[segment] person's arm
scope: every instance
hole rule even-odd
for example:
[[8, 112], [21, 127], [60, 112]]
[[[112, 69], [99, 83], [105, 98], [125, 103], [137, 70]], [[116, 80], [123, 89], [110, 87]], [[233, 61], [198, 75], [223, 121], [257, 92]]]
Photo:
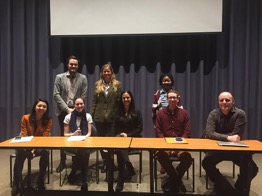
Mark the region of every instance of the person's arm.
[[70, 129], [68, 124], [64, 124], [64, 136], [68, 136], [66, 137], [71, 136], [72, 136], [72, 133], [70, 133]]
[[182, 137], [185, 138], [190, 138], [191, 132], [190, 123], [190, 119], [188, 114], [185, 110], [181, 110], [185, 112], [184, 123], [184, 127], [183, 131], [184, 129]]
[[81, 135], [81, 130], [75, 130], [74, 132], [70, 132], [70, 128], [69, 124], [64, 124], [64, 136], [69, 137], [70, 136], [74, 136]]
[[227, 139], [228, 135], [220, 133], [217, 132], [216, 129], [217, 128], [216, 123], [219, 123], [215, 121], [217, 121], [216, 116], [213, 112], [211, 112], [208, 117], [207, 120], [205, 132], [204, 137], [205, 135], [205, 138], [216, 140], [224, 141], [228, 141]]
[[156, 90], [158, 91], [154, 94], [153, 98], [152, 109], [152, 119], [154, 127], [155, 129], [156, 123], [156, 114], [159, 109], [158, 101], [159, 97], [159, 90]]
[[28, 121], [30, 120], [28, 119], [27, 119], [25, 115], [23, 115], [21, 121], [21, 130], [20, 135], [23, 137], [28, 136], [28, 132], [27, 129], [28, 131], [27, 123], [30, 123]]
[[67, 113], [70, 113], [71, 112], [69, 107], [67, 105], [65, 101], [63, 100], [61, 94], [62, 96], [62, 90], [63, 92], [62, 85], [62, 77], [61, 75], [57, 75], [55, 79], [54, 85], [53, 96], [58, 108], [62, 111], [67, 111]]
[[51, 131], [52, 125], [52, 118], [50, 118], [43, 133], [43, 136], [49, 136]]
[[154, 94], [153, 99], [152, 107], [152, 111], [155, 115], [156, 111], [157, 109], [158, 111], [159, 107], [158, 103], [159, 95], [159, 90], [156, 90], [158, 91]]
[[240, 137], [239, 135], [231, 135], [227, 137], [227, 140], [231, 142], [239, 142], [241, 138]]
[[244, 134], [246, 128], [247, 122], [247, 118], [245, 112], [242, 110], [240, 110], [237, 114], [236, 120], [234, 124], [234, 128], [232, 134], [233, 135], [238, 135], [242, 138]]
[[135, 123], [134, 130], [131, 132], [126, 133], [127, 135], [127, 137], [129, 137], [141, 135], [141, 133], [143, 129], [143, 124], [142, 115], [140, 111], [138, 110], [136, 110], [136, 113], [137, 115], [135, 119]]
[[96, 93], [94, 91], [93, 99], [92, 100], [92, 104], [89, 112], [92, 117], [94, 118], [95, 115], [95, 111], [97, 106], [98, 98]]
[[88, 113], [86, 113], [86, 117], [88, 125], [87, 126], [87, 132], [86, 136], [88, 137], [92, 135], [92, 122], [93, 124], [92, 116]]
[[119, 82], [117, 88], [116, 95], [117, 93], [116, 105], [118, 105], [121, 100], [121, 99], [122, 85], [120, 81], [117, 82]]
[[156, 137], [160, 138], [164, 138], [164, 136], [162, 128], [163, 124], [162, 126], [162, 117], [161, 112], [158, 112], [156, 116], [156, 125], [155, 129], [156, 133]]
[[83, 76], [83, 80], [81, 85], [81, 89], [82, 95], [81, 93], [81, 98], [83, 98], [83, 100], [86, 100], [87, 94], [88, 84], [87, 77], [85, 75], [81, 75]]
[[230, 123], [234, 123], [233, 128], [232, 134], [227, 136], [227, 140], [233, 142], [239, 142], [243, 137], [246, 127], [247, 122], [247, 118], [245, 112], [243, 110], [239, 110], [238, 112], [233, 115], [236, 115], [236, 119], [232, 119], [233, 122]]
[[87, 137], [91, 136], [91, 131], [92, 123], [88, 123], [88, 125], [87, 136], [86, 134]]

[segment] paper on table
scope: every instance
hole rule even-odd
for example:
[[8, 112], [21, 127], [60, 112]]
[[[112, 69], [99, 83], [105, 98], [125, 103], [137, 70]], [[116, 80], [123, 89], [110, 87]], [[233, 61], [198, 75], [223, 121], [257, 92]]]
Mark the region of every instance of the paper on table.
[[82, 135], [80, 136], [72, 136], [68, 137], [66, 141], [84, 141], [86, 139], [86, 135]]
[[30, 142], [32, 140], [33, 136], [25, 136], [27, 137], [22, 137], [18, 139], [16, 139], [16, 137], [11, 140], [10, 143], [17, 143], [26, 142]]

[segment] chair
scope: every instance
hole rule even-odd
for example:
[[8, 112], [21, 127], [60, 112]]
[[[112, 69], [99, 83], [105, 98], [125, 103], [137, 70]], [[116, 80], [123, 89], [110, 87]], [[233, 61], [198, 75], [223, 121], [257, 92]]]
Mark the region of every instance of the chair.
[[[202, 177], [202, 151], [200, 151], [199, 154], [199, 176]], [[235, 176], [235, 165], [232, 161], [233, 166], [232, 164], [232, 177], [234, 180]], [[207, 175], [205, 176], [206, 180], [206, 189], [209, 189], [208, 184], [209, 184], [208, 181], [208, 176]], [[223, 160], [226, 161], [228, 160]]]
[[[155, 191], [157, 191], [157, 158], [155, 154], [153, 158], [154, 173], [155, 187]], [[192, 158], [192, 167], [191, 165], [192, 169], [192, 192], [196, 191], [195, 190], [195, 175], [194, 158]], [[180, 162], [180, 159], [178, 157], [170, 156], [169, 159], [172, 163], [175, 162]], [[186, 178], [188, 181], [189, 177], [189, 170], [187, 170], [187, 174]]]
[[[91, 170], [95, 170], [96, 182], [98, 185], [99, 181], [99, 167], [98, 169], [99, 161], [99, 154], [98, 150], [92, 150], [90, 153], [90, 154], [94, 152], [96, 153], [96, 160], [94, 164], [89, 166], [89, 171]], [[62, 171], [60, 171], [60, 183], [59, 181], [60, 186], [64, 186], [63, 185], [68, 176], [67, 168], [68, 170], [67, 164], [65, 164], [66, 168], [65, 166], [65, 174], [63, 178], [62, 175]], [[91, 136], [97, 136], [97, 132], [96, 128], [92, 123], [91, 130]], [[73, 152], [72, 152], [65, 150], [64, 152], [66, 155], [67, 156], [75, 157], [77, 155]]]
[[[49, 184], [50, 180], [50, 176], [49, 174], [53, 172], [52, 166], [53, 154], [51, 149], [49, 154], [50, 158], [48, 157], [47, 178], [47, 182], [45, 183]], [[14, 154], [11, 154], [9, 158], [10, 160], [10, 186], [12, 189], [13, 183], [12, 184], [13, 179], [13, 159], [16, 158], [16, 153], [12, 153]], [[28, 171], [28, 180], [27, 185], [30, 186], [31, 182], [31, 159], [28, 159], [27, 157]], [[39, 157], [41, 156], [36, 156]], [[51, 166], [51, 171], [50, 169]]]

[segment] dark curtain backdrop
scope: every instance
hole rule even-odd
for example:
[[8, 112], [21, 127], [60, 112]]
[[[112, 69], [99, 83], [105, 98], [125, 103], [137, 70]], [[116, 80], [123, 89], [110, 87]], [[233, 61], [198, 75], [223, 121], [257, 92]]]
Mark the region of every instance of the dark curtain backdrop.
[[137, 108], [142, 111], [144, 123], [143, 137], [155, 137], [151, 117], [151, 109], [153, 94], [160, 87], [158, 81], [162, 72], [171, 72], [175, 78], [175, 88], [181, 92], [183, 106], [190, 113], [192, 132], [192, 137], [200, 137], [205, 125], [208, 113], [217, 106], [217, 96], [222, 91], [231, 91], [235, 97], [237, 107], [244, 109], [248, 116], [248, 128], [246, 134], [247, 138], [261, 140], [262, 94], [262, 52], [261, 14], [262, 6], [260, 0], [224, 0], [223, 19], [223, 32], [210, 34], [204, 33], [198, 34], [149, 35], [70, 37], [49, 37], [49, 0], [0, 0], [0, 114], [0, 141], [4, 140], [19, 134], [20, 130], [20, 119], [23, 114], [31, 112], [33, 102], [39, 97], [45, 98], [49, 101], [54, 124], [51, 135], [59, 135], [57, 118], [54, 113], [55, 103], [53, 99], [53, 86], [55, 75], [65, 71], [65, 60], [68, 55], [74, 54], [80, 57], [81, 63], [81, 72], [87, 75], [89, 83], [86, 109], [89, 109], [93, 95], [94, 85], [99, 76], [99, 69], [105, 63], [110, 62], [113, 66], [118, 79], [122, 82], [124, 88], [133, 92]]

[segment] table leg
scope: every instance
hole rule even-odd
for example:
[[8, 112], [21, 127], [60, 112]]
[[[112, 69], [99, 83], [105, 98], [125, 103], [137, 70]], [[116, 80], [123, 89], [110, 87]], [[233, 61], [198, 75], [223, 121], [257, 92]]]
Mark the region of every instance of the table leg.
[[114, 175], [113, 177], [114, 169], [113, 167], [114, 163], [114, 150], [108, 150], [107, 167], [108, 165], [107, 169], [108, 167], [107, 171], [108, 181], [108, 192], [110, 193], [114, 192], [113, 185]]
[[27, 178], [28, 176], [27, 183], [27, 188], [28, 190], [31, 186], [31, 161], [30, 157], [27, 157], [28, 165], [28, 174]]
[[150, 150], [149, 153], [149, 165], [150, 169], [149, 167], [150, 175], [150, 194], [154, 194], [154, 183], [153, 168], [153, 157], [154, 151]]
[[253, 173], [252, 168], [253, 170], [252, 163], [252, 154], [246, 154], [244, 157], [244, 168], [246, 168], [243, 172], [244, 172], [244, 176], [246, 176], [246, 178], [244, 180], [244, 185], [243, 189], [244, 191], [243, 195], [247, 195], [248, 196], [250, 191], [250, 187], [252, 179], [252, 171]]
[[25, 190], [24, 187], [22, 174], [22, 170], [21, 166], [22, 167], [20, 163], [21, 162], [20, 157], [21, 159], [20, 154], [22, 154], [17, 151], [19, 150], [16, 150], [16, 156], [17, 168], [14, 167], [14, 169], [18, 170], [13, 172], [17, 172], [18, 173], [18, 177], [19, 181], [18, 185], [17, 189], [18, 188], [20, 192], [19, 193], [20, 195], [24, 195]]

